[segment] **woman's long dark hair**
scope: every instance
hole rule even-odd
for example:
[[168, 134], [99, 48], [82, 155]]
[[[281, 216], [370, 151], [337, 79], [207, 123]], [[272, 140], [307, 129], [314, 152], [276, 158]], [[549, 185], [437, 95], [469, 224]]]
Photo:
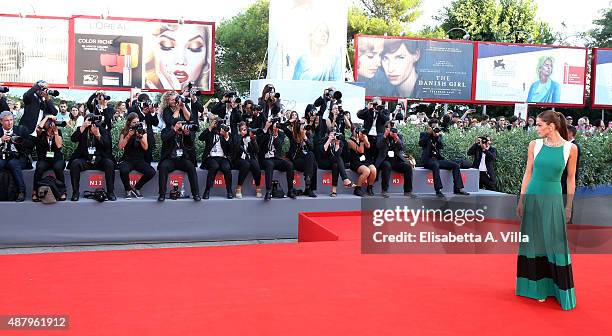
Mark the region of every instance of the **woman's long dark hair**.
[[130, 129], [131, 122], [135, 119], [138, 118], [138, 114], [134, 112], [132, 112], [128, 114], [124, 127], [121, 132], [122, 135], [125, 136], [127, 135]]
[[560, 134], [563, 139], [568, 140], [568, 134], [566, 120], [565, 116], [561, 113], [556, 111], [550, 110], [546, 110], [538, 115], [537, 117], [547, 124], [554, 124], [556, 129]]

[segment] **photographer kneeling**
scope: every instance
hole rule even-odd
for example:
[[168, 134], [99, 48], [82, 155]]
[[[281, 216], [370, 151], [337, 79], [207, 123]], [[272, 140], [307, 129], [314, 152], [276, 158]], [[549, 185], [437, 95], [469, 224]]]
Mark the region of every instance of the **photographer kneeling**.
[[257, 135], [257, 139], [259, 139], [260, 155], [260, 163], [265, 172], [266, 194], [263, 200], [270, 200], [272, 195], [272, 179], [274, 170], [285, 172], [288, 190], [286, 195], [294, 200], [296, 196], [294, 188], [293, 190], [294, 171], [293, 163], [287, 160], [282, 157], [282, 149], [284, 141], [284, 133], [279, 133], [278, 120], [268, 120], [263, 128], [263, 132]]
[[497, 154], [496, 148], [492, 146], [490, 137], [483, 136], [476, 138], [475, 143], [468, 149], [467, 156], [474, 156], [474, 160], [471, 168], [479, 169], [480, 174], [479, 185], [480, 189], [485, 188], [489, 190], [496, 191], [496, 177], [493, 165], [496, 160]]
[[210, 119], [210, 126], [199, 135], [199, 140], [205, 142], [205, 147], [202, 156], [202, 163], [200, 169], [208, 169], [207, 180], [204, 193], [202, 199], [209, 199], [210, 189], [214, 186], [214, 182], [217, 172], [220, 171], [223, 173], [225, 179], [227, 195], [227, 199], [234, 199], [232, 188], [232, 178], [230, 161], [233, 153], [233, 145], [230, 139], [230, 130], [228, 126], [220, 122], [219, 117], [215, 116]]
[[[63, 141], [61, 131], [56, 123], [56, 117], [52, 115], [46, 115], [37, 126], [36, 131], [37, 135], [34, 142], [36, 148], [37, 158], [36, 166], [34, 174], [32, 200], [35, 202], [39, 201], [37, 194], [38, 184], [41, 179], [44, 172], [49, 170], [53, 170], [56, 179], [65, 184], [64, 174], [64, 170], [66, 166], [63, 155], [62, 150]], [[66, 194], [61, 196], [60, 200], [66, 200]]]
[[389, 121], [385, 124], [384, 133], [378, 136], [377, 144], [378, 154], [375, 164], [381, 175], [382, 197], [388, 197], [389, 182], [391, 177], [391, 170], [403, 174], [404, 183], [403, 187], [404, 195], [415, 199], [415, 196], [412, 192], [412, 167], [406, 161], [404, 154], [404, 149], [403, 138], [395, 127], [395, 122]]
[[257, 199], [262, 197], [260, 186], [261, 180], [261, 169], [258, 161], [259, 149], [256, 134], [256, 129], [249, 129], [244, 121], [239, 124], [239, 133], [233, 136], [234, 148], [234, 154], [233, 167], [239, 171], [238, 181], [235, 194], [236, 198], [241, 199], [242, 197], [242, 187], [249, 170], [252, 174], [256, 189], [256, 195]]
[[115, 175], [113, 158], [109, 154], [111, 150], [112, 146], [110, 133], [103, 126], [101, 116], [90, 113], [85, 118], [85, 120], [81, 126], [75, 130], [71, 137], [71, 142], [78, 144], [70, 160], [69, 166], [73, 193], [70, 201], [79, 201], [79, 193], [80, 173], [89, 170], [99, 170], [104, 171], [108, 200], [115, 201], [116, 197], [114, 194], [114, 181]]
[[444, 195], [441, 191], [443, 187], [440, 176], [440, 169], [448, 170], [452, 170], [453, 177], [454, 191], [455, 194], [466, 195], [470, 194], [462, 190], [463, 184], [461, 177], [460, 167], [457, 163], [444, 159], [441, 153], [443, 146], [441, 130], [438, 126], [438, 119], [430, 119], [428, 122], [429, 126], [426, 132], [421, 132], [420, 134], [419, 145], [422, 149], [421, 161], [426, 169], [432, 170], [434, 181], [434, 187], [437, 197], [444, 197]]
[[25, 184], [22, 171], [27, 159], [27, 153], [31, 148], [33, 144], [30, 137], [30, 130], [24, 126], [15, 126], [13, 114], [9, 111], [3, 111], [0, 115], [0, 121], [3, 125], [0, 129], [0, 169], [7, 168], [13, 176], [17, 185], [19, 191], [16, 200], [18, 202], [23, 202], [25, 199]]
[[[145, 126], [141, 123], [137, 113], [133, 112], [128, 114], [125, 125], [120, 134], [118, 146], [121, 151], [123, 151], [123, 156], [119, 164], [120, 177], [126, 193], [126, 199], [130, 199], [133, 197], [142, 198], [141, 188], [155, 176], [155, 170], [146, 160], [146, 156], [149, 148], [147, 130]], [[143, 174], [133, 188], [130, 184], [129, 173], [133, 170]]]

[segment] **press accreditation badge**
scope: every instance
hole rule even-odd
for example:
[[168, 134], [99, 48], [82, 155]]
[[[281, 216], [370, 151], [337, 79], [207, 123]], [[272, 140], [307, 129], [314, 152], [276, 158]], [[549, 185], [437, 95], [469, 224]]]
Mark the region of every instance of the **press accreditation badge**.
[[363, 162], [366, 160], [366, 156], [365, 155], [361, 155], [359, 158], [360, 161]]
[[182, 157], [183, 155], [183, 150], [181, 149], [177, 149], [176, 152], [177, 157]]
[[393, 158], [395, 155], [394, 151], [388, 151], [388, 157]]
[[88, 147], [88, 154], [93, 155], [95, 154], [96, 150], [96, 148], [94, 147]]
[[55, 156], [53, 151], [47, 151], [46, 154], [46, 158], [54, 158], [54, 156]]

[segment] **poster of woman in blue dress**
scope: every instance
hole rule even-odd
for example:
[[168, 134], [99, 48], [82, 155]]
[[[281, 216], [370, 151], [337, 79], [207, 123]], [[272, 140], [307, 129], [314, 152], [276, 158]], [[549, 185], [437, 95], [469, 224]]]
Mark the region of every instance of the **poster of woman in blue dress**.
[[527, 101], [530, 102], [543, 103], [541, 102], [550, 103], [560, 103], [560, 85], [550, 78], [553, 71], [554, 61], [553, 57], [547, 56], [543, 56], [539, 58], [537, 66], [537, 74], [539, 79], [532, 84], [529, 90]]

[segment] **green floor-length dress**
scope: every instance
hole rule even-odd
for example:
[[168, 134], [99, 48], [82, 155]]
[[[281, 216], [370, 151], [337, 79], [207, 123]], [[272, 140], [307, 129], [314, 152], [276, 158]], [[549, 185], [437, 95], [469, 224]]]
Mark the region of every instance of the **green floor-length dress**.
[[528, 235], [530, 241], [519, 244], [517, 268], [516, 295], [537, 299], [543, 299], [550, 296], [555, 297], [564, 311], [575, 308], [576, 302], [571, 263], [567, 239], [566, 220], [563, 198], [560, 180], [567, 161], [571, 144], [567, 142], [564, 146], [556, 147], [544, 146], [541, 139], [536, 141], [536, 148], [531, 179], [526, 190], [523, 206], [523, 217], [521, 227], [521, 235]]

